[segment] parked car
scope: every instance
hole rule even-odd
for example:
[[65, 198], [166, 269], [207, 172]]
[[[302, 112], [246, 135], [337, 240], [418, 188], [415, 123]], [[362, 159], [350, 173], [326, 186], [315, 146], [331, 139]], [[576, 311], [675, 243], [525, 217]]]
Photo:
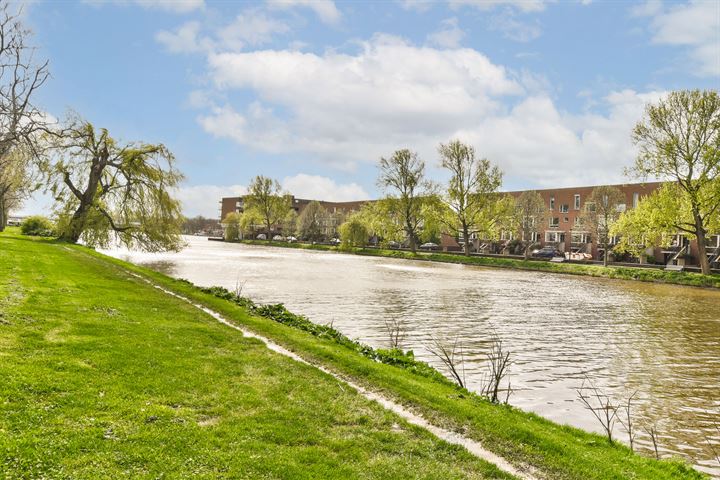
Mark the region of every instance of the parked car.
[[330, 239], [329, 243], [336, 245], [339, 245], [341, 242], [341, 240], [337, 238], [334, 238]]
[[386, 245], [391, 248], [400, 248], [401, 244], [395, 241], [391, 241]]
[[256, 239], [261, 240], [265, 240], [267, 239], [266, 235], [261, 233], [256, 236]]
[[283, 241], [285, 240], [283, 236], [279, 235], [275, 235], [273, 238], [273, 241]]
[[423, 244], [419, 246], [422, 249], [434, 250], [439, 248], [439, 245], [435, 243], [431, 242], [428, 242]]
[[286, 241], [292, 243], [297, 241], [297, 238], [293, 236], [288, 236], [287, 238], [286, 236]]
[[532, 250], [532, 256], [538, 258], [546, 258], [563, 257], [564, 259], [564, 254], [558, 250], [554, 247], [550, 246], [546, 246], [539, 249]]

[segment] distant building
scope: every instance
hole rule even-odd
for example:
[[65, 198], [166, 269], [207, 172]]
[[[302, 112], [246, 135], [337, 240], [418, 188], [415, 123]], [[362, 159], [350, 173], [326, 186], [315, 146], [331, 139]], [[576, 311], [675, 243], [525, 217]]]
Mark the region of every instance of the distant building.
[[[581, 216], [586, 202], [596, 187], [592, 186], [529, 190], [540, 194], [548, 208], [546, 224], [538, 226], [531, 240], [535, 241], [541, 246], [553, 246], [563, 252], [581, 252], [590, 254], [596, 259], [603, 257], [602, 246], [598, 244], [592, 233], [586, 230], [581, 223]], [[649, 258], [658, 264], [697, 265], [698, 251], [696, 240], [690, 240], [685, 234], [677, 233], [670, 240], [670, 246], [647, 249], [642, 259], [632, 259], [636, 261], [643, 261]], [[618, 207], [622, 211], [636, 207], [640, 199], [652, 193], [661, 186], [661, 182], [612, 185], [624, 193], [626, 202]], [[515, 238], [513, 232], [501, 232], [500, 239], [484, 239], [472, 234], [471, 239], [471, 251], [483, 253], [504, 253], [506, 245]], [[319, 201], [322, 206], [331, 213], [340, 213], [336, 218], [343, 218], [348, 214], [358, 210], [369, 201], [335, 202]], [[232, 212], [243, 212], [244, 197], [228, 197], [221, 200], [221, 218]], [[464, 239], [443, 233], [441, 240], [442, 249], [448, 251], [459, 251], [464, 243]], [[720, 235], [712, 235], [707, 239], [708, 255], [712, 261], [720, 262]], [[299, 214], [313, 200], [299, 199], [292, 197], [292, 206]], [[516, 198], [526, 191], [513, 191], [506, 193]], [[617, 237], [610, 240], [611, 249], [617, 243]]]

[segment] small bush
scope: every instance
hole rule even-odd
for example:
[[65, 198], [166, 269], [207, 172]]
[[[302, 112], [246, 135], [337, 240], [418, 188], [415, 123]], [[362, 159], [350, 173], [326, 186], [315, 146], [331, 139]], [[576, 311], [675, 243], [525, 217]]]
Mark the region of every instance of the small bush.
[[46, 217], [38, 215], [27, 217], [20, 225], [22, 235], [35, 236], [53, 236], [54, 232], [54, 225], [52, 221]]

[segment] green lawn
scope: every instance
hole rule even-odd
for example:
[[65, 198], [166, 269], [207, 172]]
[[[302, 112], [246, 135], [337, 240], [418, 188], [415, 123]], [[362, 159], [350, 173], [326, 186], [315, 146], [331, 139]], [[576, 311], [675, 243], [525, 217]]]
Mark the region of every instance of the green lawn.
[[451, 263], [547, 272], [610, 278], [682, 285], [710, 288], [720, 288], [720, 275], [716, 274], [707, 275], [691, 272], [673, 272], [653, 268], [612, 266], [605, 267], [600, 265], [590, 264], [564, 263], [552, 263], [548, 261], [474, 256], [467, 257], [463, 255], [438, 252], [418, 252], [414, 254], [409, 251], [402, 250], [367, 248], [355, 248], [343, 249], [334, 246], [254, 240], [243, 240], [238, 243], [268, 246], [342, 252], [360, 255]]
[[320, 338], [292, 327], [250, 314], [245, 308], [181, 281], [101, 255], [84, 248], [0, 234], [0, 423], [0, 478], [117, 478], [121, 476], [184, 478], [507, 478], [492, 466], [409, 425], [312, 367], [304, 366], [268, 351], [262, 344], [220, 324], [188, 304], [160, 292], [128, 274], [134, 272], [222, 313], [225, 317], [331, 369], [416, 410], [439, 425], [461, 431], [516, 464], [533, 464], [540, 476], [550, 479], [646, 479], [705, 478], [679, 461], [657, 461], [633, 454], [623, 445], [610, 445], [600, 436], [557, 424], [510, 407], [493, 405], [441, 381], [371, 360], [329, 338]]
[[141, 282], [114, 264], [83, 252], [82, 248], [5, 236], [0, 236], [0, 424], [0, 478], [56, 479], [141, 478], [509, 478], [491, 465], [408, 424], [318, 370], [271, 352], [259, 341], [247, 339], [193, 307]]

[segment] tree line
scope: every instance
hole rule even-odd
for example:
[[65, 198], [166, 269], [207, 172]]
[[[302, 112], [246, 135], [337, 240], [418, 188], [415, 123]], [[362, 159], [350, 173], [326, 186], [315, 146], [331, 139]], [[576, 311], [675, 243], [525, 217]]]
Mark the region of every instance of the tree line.
[[[659, 189], [641, 198], [635, 208], [625, 210], [626, 196], [619, 188], [611, 186], [597, 186], [585, 201], [576, 230], [586, 232], [603, 251], [603, 261], [606, 266], [610, 253], [640, 256], [648, 248], [667, 245], [677, 232], [697, 240], [702, 273], [711, 273], [706, 240], [712, 235], [720, 234], [720, 101], [717, 90], [672, 92], [656, 104], [648, 105], [644, 114], [633, 130], [632, 138], [639, 151], [635, 164], [626, 170], [627, 176], [637, 180], [658, 179], [664, 182]], [[360, 210], [349, 215], [332, 235], [339, 234], [345, 246], [365, 246], [371, 238], [382, 244], [403, 245], [415, 252], [422, 242], [439, 242], [442, 233], [458, 238], [466, 256], [471, 254], [471, 239], [498, 240], [504, 232], [514, 239], [506, 244], [511, 251], [529, 258], [531, 250], [541, 242], [537, 235], [548, 229], [549, 209], [538, 191], [526, 191], [516, 197], [501, 192], [503, 172], [489, 160], [478, 156], [474, 147], [457, 139], [438, 146], [439, 165], [450, 175], [444, 186], [426, 178], [426, 162], [410, 149], [401, 149], [379, 160], [377, 184], [384, 191], [381, 199], [364, 204]], [[290, 203], [291, 195], [281, 192], [278, 182], [264, 177], [256, 177], [245, 200], [245, 211], [224, 220], [234, 239], [242, 232], [253, 233], [252, 226], [262, 222], [268, 241], [276, 225], [284, 232], [293, 232], [304, 240], [328, 240], [328, 234], [321, 234], [316, 226], [325, 224], [328, 213], [315, 201], [297, 217]]]

